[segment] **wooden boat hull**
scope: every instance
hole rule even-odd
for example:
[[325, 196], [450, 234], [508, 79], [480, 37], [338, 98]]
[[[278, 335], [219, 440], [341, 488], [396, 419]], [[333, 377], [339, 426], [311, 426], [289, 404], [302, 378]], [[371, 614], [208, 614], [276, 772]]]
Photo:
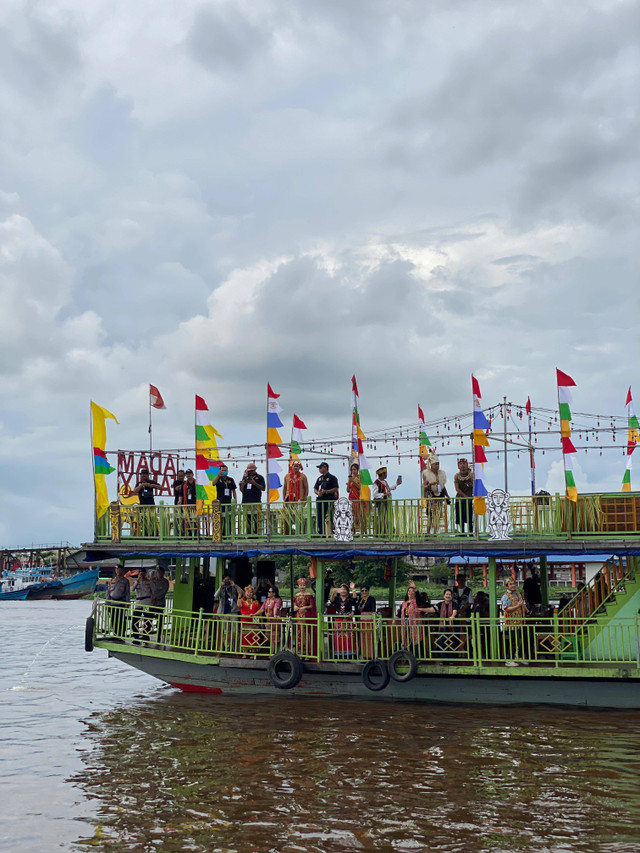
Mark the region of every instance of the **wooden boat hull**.
[[295, 688], [288, 690], [276, 689], [269, 680], [266, 661], [223, 659], [219, 663], [205, 664], [142, 654], [128, 647], [126, 651], [109, 650], [110, 655], [183, 691], [236, 696], [322, 696], [454, 704], [503, 705], [539, 704], [599, 708], [640, 709], [640, 680], [631, 669], [614, 671], [609, 678], [581, 677], [574, 673], [565, 677], [544, 674], [542, 670], [529, 670], [521, 675], [493, 673], [485, 676], [457, 674], [453, 667], [442, 667], [441, 673], [420, 674], [406, 683], [391, 681], [383, 691], [375, 692], [365, 687], [361, 675], [362, 667], [355, 664], [331, 665], [305, 663], [303, 678]]
[[61, 579], [61, 588], [55, 591], [52, 596], [55, 600], [68, 600], [79, 599], [94, 593], [98, 581], [99, 573], [99, 569], [93, 569]]

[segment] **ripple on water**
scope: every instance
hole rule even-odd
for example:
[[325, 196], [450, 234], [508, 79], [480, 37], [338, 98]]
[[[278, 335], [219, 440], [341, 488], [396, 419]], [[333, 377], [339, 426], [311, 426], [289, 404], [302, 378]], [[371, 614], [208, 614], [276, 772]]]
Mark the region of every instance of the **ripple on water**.
[[636, 714], [580, 712], [529, 708], [449, 708], [368, 702], [282, 699], [262, 701], [235, 700], [178, 694], [99, 652], [84, 654], [82, 621], [90, 609], [87, 602], [37, 602], [18, 611], [15, 604], [0, 606], [0, 651], [3, 679], [0, 689], [0, 712], [3, 716], [3, 773], [13, 791], [0, 812], [0, 839], [10, 839], [10, 853], [47, 849], [122, 851], [279, 851], [410, 851], [430, 848], [446, 851], [630, 851], [636, 849], [640, 817], [640, 725]]

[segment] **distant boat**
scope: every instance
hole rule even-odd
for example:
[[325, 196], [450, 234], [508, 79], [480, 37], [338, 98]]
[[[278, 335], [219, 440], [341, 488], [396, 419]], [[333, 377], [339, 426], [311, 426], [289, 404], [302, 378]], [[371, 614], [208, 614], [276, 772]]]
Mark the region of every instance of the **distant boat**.
[[0, 601], [7, 600], [43, 600], [58, 599], [65, 600], [78, 599], [94, 592], [98, 581], [99, 569], [93, 569], [65, 577], [48, 580], [42, 578], [42, 569], [36, 569], [31, 572], [13, 573], [9, 576], [0, 580]]
[[29, 575], [13, 575], [0, 581], [0, 601], [6, 600], [51, 599], [54, 592], [62, 587], [62, 583], [57, 580], [43, 580], [37, 576]]
[[100, 570], [96, 568], [60, 579], [61, 587], [53, 591], [52, 598], [59, 600], [65, 600], [78, 599], [95, 592]]

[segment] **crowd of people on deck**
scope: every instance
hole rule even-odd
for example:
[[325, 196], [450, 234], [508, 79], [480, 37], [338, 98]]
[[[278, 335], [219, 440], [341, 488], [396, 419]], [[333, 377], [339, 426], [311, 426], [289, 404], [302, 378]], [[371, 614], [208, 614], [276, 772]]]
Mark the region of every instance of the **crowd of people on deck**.
[[[426, 592], [419, 590], [414, 580], [409, 581], [404, 599], [394, 613], [388, 605], [380, 609], [367, 583], [356, 588], [355, 582], [335, 584], [330, 567], [326, 572], [321, 599], [317, 599], [314, 579], [298, 578], [290, 608], [285, 608], [278, 586], [263, 576], [255, 585], [240, 586], [227, 574], [214, 594], [215, 605], [212, 610], [224, 618], [225, 642], [228, 648], [249, 655], [267, 647], [273, 650], [281, 647], [283, 617], [291, 616], [300, 627], [297, 631], [297, 651], [304, 655], [315, 655], [317, 646], [317, 601], [322, 600], [324, 613], [330, 617], [332, 654], [336, 659], [375, 657], [375, 613], [385, 616], [389, 623], [398, 628], [397, 639], [418, 657], [425, 658], [428, 644], [447, 662], [452, 661], [465, 636], [465, 625], [473, 614], [483, 619], [490, 618], [491, 604], [488, 593], [480, 589], [474, 593], [467, 583], [467, 576], [458, 572], [453, 587], [444, 587], [440, 601], [431, 601]], [[112, 625], [120, 627], [124, 616], [118, 609], [127, 606], [134, 592], [132, 635], [134, 643], [148, 638], [147, 620], [156, 619], [154, 634], [160, 635], [169, 583], [161, 566], [149, 577], [145, 568], [140, 568], [132, 585], [123, 567], [118, 566], [112, 579], [108, 582], [106, 598], [112, 608]], [[505, 638], [504, 656], [507, 666], [519, 666], [517, 658], [525, 656], [520, 629], [527, 625], [527, 618], [545, 615], [539, 578], [534, 565], [530, 563], [529, 574], [521, 594], [513, 577], [506, 578], [504, 593], [499, 602]]]
[[[233, 502], [258, 509], [267, 490], [265, 478], [258, 472], [255, 462], [248, 463], [238, 485], [230, 473], [226, 463], [221, 462], [218, 474], [210, 481], [215, 490], [214, 496], [219, 502], [224, 516]], [[428, 528], [435, 531], [443, 514], [443, 505], [452, 503], [447, 488], [447, 474], [441, 469], [437, 455], [433, 452], [425, 461], [421, 476], [422, 492], [429, 518]], [[316, 500], [316, 527], [318, 535], [331, 536], [335, 504], [340, 494], [339, 479], [331, 473], [327, 461], [317, 465], [318, 475], [312, 490]], [[474, 476], [467, 459], [463, 457], [457, 460], [458, 470], [454, 477], [455, 521], [461, 532], [473, 532], [473, 490]], [[381, 466], [376, 471], [376, 478], [369, 490], [377, 532], [388, 530], [387, 500], [402, 481], [401, 475], [392, 484], [388, 480], [387, 466]], [[362, 502], [362, 486], [359, 463], [352, 462], [345, 485], [347, 496], [352, 505], [353, 526], [356, 532], [363, 533], [367, 525], [370, 506]], [[293, 460], [284, 478], [282, 500], [290, 508], [306, 503], [311, 493], [308, 479], [299, 460]], [[172, 486], [175, 506], [194, 507], [197, 503], [196, 481], [192, 469], [180, 469]], [[142, 468], [132, 494], [137, 495], [141, 506], [155, 505], [155, 492], [162, 489], [162, 485], [151, 477], [148, 468]]]

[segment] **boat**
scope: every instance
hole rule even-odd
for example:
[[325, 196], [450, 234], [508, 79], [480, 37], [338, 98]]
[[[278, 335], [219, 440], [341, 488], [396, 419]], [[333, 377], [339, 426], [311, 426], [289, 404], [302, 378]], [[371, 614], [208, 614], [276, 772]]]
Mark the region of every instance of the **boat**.
[[[285, 504], [231, 506], [223, 520], [218, 502], [190, 513], [186, 524], [184, 507], [111, 505], [111, 511], [97, 520], [94, 541], [84, 546], [91, 561], [117, 556], [126, 566], [127, 560], [154, 559], [160, 564], [175, 563], [174, 600], [163, 610], [96, 600], [86, 626], [85, 648], [106, 650], [109, 655], [184, 691], [236, 696], [320, 696], [490, 704], [540, 704], [640, 709], [640, 533], [636, 519], [640, 493], [581, 494], [575, 504], [560, 494], [546, 498], [542, 509], [534, 497], [511, 498], [510, 511], [513, 527], [510, 537], [496, 541], [483, 516], [477, 516], [473, 532], [458, 528], [453, 506], [443, 499], [426, 509], [424, 500], [387, 500], [385, 513], [373, 512], [370, 504], [349, 508], [359, 523], [334, 529], [334, 537], [318, 532], [312, 499], [293, 508]], [[305, 555], [313, 565], [318, 619], [300, 621], [287, 615], [275, 623], [242, 621], [212, 612], [197, 593], [204, 583], [217, 587], [226, 573], [242, 584], [260, 571], [260, 560], [271, 561], [277, 555]], [[397, 563], [401, 558], [466, 556], [482, 565], [482, 581], [489, 596], [489, 614], [456, 620], [452, 630], [444, 630], [437, 618], [425, 618], [414, 628], [398, 619]], [[543, 605], [549, 607], [548, 557], [552, 554], [568, 564], [606, 555], [598, 570], [561, 610], [553, 608], [513, 626], [499, 610], [499, 567], [538, 562]], [[326, 562], [373, 558], [387, 563], [389, 609], [370, 618], [350, 617], [346, 621], [324, 612], [323, 592]]]
[[54, 590], [52, 598], [56, 600], [70, 600], [82, 598], [95, 592], [99, 576], [99, 569], [95, 568], [63, 577], [60, 578], [60, 586]]
[[96, 588], [99, 573], [99, 569], [92, 569], [60, 577], [56, 575], [53, 567], [40, 567], [32, 568], [26, 567], [11, 572], [6, 576], [0, 579], [0, 600], [48, 600], [55, 599], [64, 600], [81, 598], [94, 592]]

